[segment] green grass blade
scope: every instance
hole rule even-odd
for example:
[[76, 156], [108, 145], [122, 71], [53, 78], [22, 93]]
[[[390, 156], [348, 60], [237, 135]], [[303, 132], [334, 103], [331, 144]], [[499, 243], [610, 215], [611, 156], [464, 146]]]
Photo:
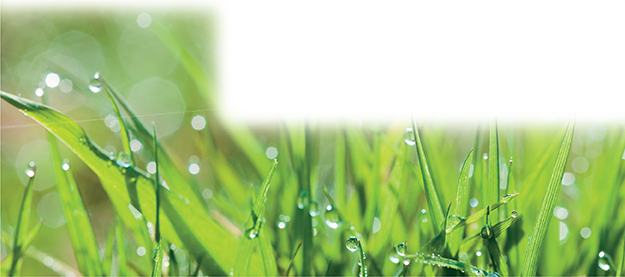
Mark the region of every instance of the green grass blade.
[[113, 254], [113, 250], [115, 246], [115, 227], [114, 225], [109, 228], [109, 231], [107, 237], [104, 255], [102, 258], [102, 262], [103, 268], [105, 271], [105, 275], [111, 275], [112, 259]]
[[551, 220], [553, 210], [557, 201], [561, 187], [560, 185], [569, 154], [572, 142], [574, 129], [574, 121], [572, 120], [567, 124], [565, 135], [562, 141], [551, 176], [536, 222], [529, 240], [521, 273], [521, 276], [532, 276], [536, 274], [538, 263], [543, 242], [547, 233], [547, 229]]
[[478, 211], [466, 218], [451, 217], [452, 221], [447, 221], [447, 228], [446, 233], [450, 233], [458, 229], [476, 221], [487, 214], [489, 209], [492, 211], [500, 207], [500, 206], [509, 202], [520, 194], [516, 193], [514, 194], [509, 194], [505, 196], [499, 201], [494, 203], [489, 206]]
[[57, 177], [57, 189], [61, 198], [63, 211], [66, 220], [66, 224], [80, 271], [86, 275], [97, 276], [101, 276], [106, 275], [105, 271], [100, 260], [99, 251], [96, 238], [90, 220], [89, 215], [83, 202], [71, 169], [68, 163], [64, 163], [56, 139], [52, 133], [46, 132], [51, 148], [55, 172]]
[[287, 269], [285, 275], [286, 276], [288, 277], [290, 272], [293, 267], [294, 261], [297, 254], [303, 243], [304, 242], [300, 242], [297, 247], [295, 251]]
[[[129, 209], [131, 198], [126, 187], [127, 178], [135, 178], [136, 189], [143, 214], [151, 222], [155, 219], [155, 200], [153, 180], [147, 178], [145, 174], [132, 167], [122, 168], [112, 161], [104, 151], [90, 140], [80, 126], [64, 115], [47, 106], [1, 91], [1, 98], [19, 109], [51, 132], [66, 145], [98, 175], [117, 212], [128, 227], [132, 230], [137, 240], [148, 234], [144, 221], [137, 220]], [[170, 241], [178, 246], [184, 246], [194, 257], [204, 256], [201, 263], [204, 274], [223, 275], [230, 271], [236, 255], [236, 239], [215, 221], [208, 216], [191, 188], [166, 153], [165, 149], [159, 143], [159, 166], [165, 179], [170, 182], [170, 189], [162, 191], [162, 210], [167, 217], [162, 219], [161, 231]], [[253, 255], [249, 273], [259, 275], [262, 271], [259, 255]], [[141, 131], [139, 135], [152, 142], [152, 134]], [[144, 246], [150, 246], [151, 242], [146, 241]], [[127, 104], [120, 101], [122, 107]], [[134, 120], [133, 114], [128, 112]]]
[[130, 136], [124, 119], [119, 108], [118, 107], [117, 103], [108, 86], [108, 84], [100, 73], [95, 73], [94, 78], [98, 79], [98, 81], [102, 82], [102, 86], [111, 102], [118, 121], [120, 125], [120, 133], [122, 140], [122, 145], [124, 153], [121, 154], [127, 154], [129, 158], [130, 165], [134, 166], [135, 164], [133, 156], [133, 151], [131, 151], [130, 142]]
[[[425, 245], [421, 248], [420, 252], [426, 253], [430, 253], [441, 254], [443, 251], [445, 246], [446, 238], [446, 229], [442, 227], [440, 229], [441, 231], [431, 240]], [[446, 214], [445, 215], [445, 219], [442, 224], [444, 224], [441, 226], [446, 226], [448, 216], [451, 208], [451, 203], [449, 203]]]
[[[255, 201], [252, 213], [248, 219], [248, 225], [251, 224], [251, 228], [245, 231], [245, 235], [241, 238], [235, 261], [233, 271], [234, 276], [238, 276], [247, 275], [254, 246], [255, 240], [258, 236], [261, 230], [264, 210], [268, 192], [273, 174], [278, 163], [275, 159], [273, 164], [269, 170], [264, 180], [258, 195]], [[267, 257], [267, 259], [275, 259], [275, 257]]]
[[394, 164], [388, 186], [386, 186], [382, 190], [382, 203], [384, 203], [380, 212], [380, 220], [381, 226], [380, 231], [374, 234], [371, 246], [373, 256], [377, 257], [388, 241], [393, 223], [393, 219], [397, 211], [399, 200], [399, 191], [401, 191], [401, 183], [403, 176], [403, 169], [405, 162], [406, 143], [402, 143], [400, 152], [394, 163]]
[[259, 247], [266, 276], [278, 276], [278, 271], [276, 261], [276, 256], [273, 247], [269, 238], [265, 232], [260, 232], [259, 235]]
[[116, 243], [118, 267], [117, 275], [122, 276], [128, 275], [128, 270], [126, 254], [126, 240], [125, 229], [123, 224], [119, 217], [117, 218], [115, 223]]
[[25, 173], [30, 177], [28, 183], [24, 192], [18, 216], [18, 220], [15, 228], [13, 244], [13, 257], [11, 261], [11, 266], [8, 275], [11, 276], [19, 274], [17, 266], [20, 258], [25, 250], [22, 248], [25, 238], [30, 219], [30, 216], [35, 174], [36, 176], [36, 165], [32, 161]]
[[619, 245], [617, 254], [616, 258], [618, 259], [619, 255], [620, 255], [620, 257], [616, 271], [616, 277], [624, 276], [625, 272], [623, 272], [623, 271], [625, 263], [625, 231], [622, 237]]
[[472, 265], [455, 260], [450, 259], [442, 257], [439, 255], [418, 253], [417, 254], [405, 255], [405, 258], [408, 259], [414, 260], [415, 262], [419, 262], [431, 265], [432, 266], [444, 267], [454, 269], [462, 272], [471, 276], [488, 276], [488, 271], [484, 270]]
[[[487, 198], [488, 203], [497, 201], [499, 198], [499, 146], [499, 140], [497, 124], [496, 120], [492, 120], [490, 124], [489, 148], [489, 152], [488, 156], [489, 160], [489, 187], [487, 190], [487, 194], [491, 196]], [[495, 221], [498, 221], [499, 219], [498, 213], [494, 213], [492, 216]]]
[[164, 251], [163, 253], [162, 246], [163, 244], [160, 229], [160, 194], [161, 186], [158, 163], [158, 142], [155, 124], [153, 122], [153, 135], [154, 155], [155, 165], [156, 163], [155, 182], [156, 212], [155, 229], [155, 237], [157, 245], [153, 256], [154, 264], [153, 269], [151, 275], [153, 277], [160, 277], [162, 273], [162, 266]]
[[162, 273], [163, 259], [164, 251], [163, 253], [162, 244], [163, 243], [161, 239], [158, 239], [157, 247], [154, 251], [153, 260], [154, 258], [154, 266], [151, 275], [153, 277], [160, 277]]
[[487, 240], [487, 247], [496, 272], [500, 273], [500, 276], [505, 277], [509, 275], [509, 272], [507, 264], [502, 254], [499, 246], [495, 237], [493, 236]]
[[[18, 260], [22, 258], [24, 254], [28, 251], [34, 240], [37, 235], [41, 229], [44, 220], [42, 219], [30, 232], [26, 234], [21, 246], [21, 256], [16, 257]], [[0, 271], [2, 276], [8, 276], [10, 271], [13, 259], [15, 253], [11, 251], [4, 259], [2, 263]], [[18, 262], [18, 267], [17, 271], [19, 271], [19, 265], [22, 261]]]
[[413, 117], [412, 123], [414, 139], [418, 157], [420, 165], [421, 174], [423, 179], [424, 190], [429, 209], [432, 214], [431, 221], [433, 225], [433, 231], [438, 232], [440, 228], [446, 227], [438, 225], [445, 220], [440, 201], [436, 192], [432, 178], [428, 166], [428, 164], [419, 135], [417, 127], [416, 122]]
[[[467, 214], [468, 205], [469, 183], [469, 177], [471, 164], [473, 157], [474, 150], [471, 149], [464, 162], [461, 169], [460, 176], [458, 182], [454, 212], [455, 215], [463, 215]], [[462, 237], [462, 233], [457, 232], [451, 235], [449, 241], [450, 248], [454, 256], [457, 251], [461, 241]]]

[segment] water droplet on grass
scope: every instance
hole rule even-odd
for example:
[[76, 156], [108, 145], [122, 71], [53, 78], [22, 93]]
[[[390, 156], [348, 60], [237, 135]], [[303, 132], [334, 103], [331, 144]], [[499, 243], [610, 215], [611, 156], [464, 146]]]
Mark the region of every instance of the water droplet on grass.
[[253, 239], [257, 237], [258, 235], [258, 230], [254, 228], [251, 228], [245, 231], [245, 236], [249, 239]]
[[487, 277], [500, 277], [500, 275], [496, 272], [492, 272], [488, 274]]
[[309, 198], [308, 192], [306, 190], [302, 190], [297, 200], [297, 207], [301, 210], [305, 209], [309, 204], [310, 199]]
[[100, 74], [99, 72], [96, 72], [92, 78], [89, 84], [89, 88], [92, 92], [97, 93], [101, 91], [103, 87], [101, 79]]
[[346, 247], [349, 251], [354, 252], [358, 250], [359, 248], [359, 239], [353, 236], [346, 241]]
[[41, 97], [43, 96], [44, 92], [44, 90], [40, 88], [37, 88], [35, 91], [36, 96]]
[[592, 233], [590, 228], [586, 227], [585, 227], [581, 229], [580, 234], [584, 239], [586, 239], [590, 237]]
[[598, 261], [598, 265], [602, 270], [606, 271], [610, 270], [612, 262], [612, 260], [611, 256], [607, 254], [603, 251], [600, 251], [598, 255], [599, 260]]
[[34, 161], [30, 161], [25, 171], [25, 173], [29, 178], [33, 178], [35, 175], [37, 168], [37, 167]]
[[486, 153], [483, 154], [483, 159], [486, 160], [488, 159], [488, 154]]
[[389, 259], [392, 263], [397, 264], [400, 262], [400, 256], [396, 253], [392, 253], [389, 255]]
[[280, 229], [285, 229], [287, 225], [287, 222], [283, 221], [284, 220], [279, 220], [277, 223], [277, 227]]
[[326, 211], [324, 215], [325, 217], [325, 222], [330, 228], [335, 229], [342, 225], [342, 221], [339, 214], [334, 207], [330, 204], [326, 207]]
[[278, 152], [277, 148], [273, 147], [269, 147], [266, 149], [266, 153], [265, 153], [267, 158], [272, 160], [276, 158], [278, 156]]
[[405, 256], [406, 250], [406, 243], [404, 242], [402, 243], [400, 243], [395, 246], [396, 253], [400, 256]]
[[65, 162], [64, 162], [62, 166], [62, 168], [64, 171], [68, 171], [70, 168], [70, 167], [69, 163]]
[[405, 131], [405, 143], [410, 146], [414, 146], [416, 144], [414, 138], [414, 132], [412, 128], [406, 128]]
[[319, 215], [320, 214], [319, 203], [315, 200], [314, 200], [310, 203], [309, 210], [309, 214], [313, 217], [315, 217]]
[[118, 153], [116, 160], [117, 165], [123, 168], [127, 168], [130, 167], [131, 164], [130, 159], [131, 161], [130, 154], [122, 151]]
[[517, 218], [518, 216], [518, 212], [515, 210], [513, 210], [511, 215], [513, 218]]
[[473, 199], [470, 199], [470, 206], [474, 208], [478, 205], [479, 201], [475, 198], [471, 198]]

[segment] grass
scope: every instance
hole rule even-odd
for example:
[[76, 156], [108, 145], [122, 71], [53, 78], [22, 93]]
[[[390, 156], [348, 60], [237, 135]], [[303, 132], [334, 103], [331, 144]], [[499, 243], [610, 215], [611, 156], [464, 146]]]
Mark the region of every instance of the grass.
[[[130, 102], [128, 83], [139, 82], [109, 68], [124, 68], [112, 60], [100, 76], [103, 92], [95, 95], [88, 88], [93, 72], [78, 72], [63, 68], [72, 66], [50, 61], [46, 68], [73, 82], [72, 96], [86, 98], [79, 112], [65, 111], [66, 106], [55, 99], [64, 96], [58, 89], [46, 88], [49, 105], [20, 88], [9, 70], [2, 91], [4, 121], [25, 124], [36, 122], [46, 141], [50, 142], [55, 185], [45, 190], [34, 190], [33, 178], [24, 190], [18, 175], [25, 170], [3, 162], [2, 187], [26, 196], [14, 200], [2, 194], [2, 275], [104, 275], [163, 276], [262, 275], [272, 276], [347, 275], [489, 276], [560, 275], [623, 276], [625, 220], [619, 213], [625, 209], [625, 135], [623, 123], [561, 122], [521, 124], [499, 120], [458, 124], [407, 118], [384, 124], [374, 122], [321, 124], [313, 122], [287, 122], [261, 128], [228, 122], [213, 110], [215, 101], [210, 67], [200, 63], [193, 45], [180, 42], [186, 33], [174, 31], [172, 24], [155, 19], [154, 32], [169, 51], [181, 51], [170, 80], [185, 89], [184, 97], [199, 109], [184, 114], [184, 126], [170, 136], [158, 137], [165, 125], [158, 120], [151, 128]], [[66, 223], [56, 228], [31, 220], [43, 194], [58, 192]], [[113, 115], [120, 127], [117, 133], [84, 120], [91, 110]], [[201, 113], [206, 121], [206, 128], [196, 131], [187, 126], [193, 116]], [[193, 175], [186, 160], [194, 154], [201, 173]], [[109, 52], [119, 51], [104, 35], [97, 37]], [[610, 269], [600, 267], [602, 251], [612, 258]], [[104, 148], [115, 144], [123, 160]], [[102, 192], [104, 200], [94, 201], [93, 190]], [[131, 141], [139, 141], [144, 148], [134, 152]], [[15, 146], [9, 138], [2, 143], [3, 150]], [[28, 131], [15, 127], [5, 137]], [[277, 157], [268, 157], [270, 147], [278, 151]], [[106, 209], [110, 217], [92, 215]], [[64, 167], [65, 159], [71, 159], [71, 169]], [[9, 150], [3, 161], [15, 158]], [[110, 26], [107, 33], [115, 37], [115, 29]], [[11, 56], [2, 58], [10, 68]], [[149, 163], [155, 162], [155, 170], [150, 172]], [[23, 120], [20, 111], [30, 118]]]

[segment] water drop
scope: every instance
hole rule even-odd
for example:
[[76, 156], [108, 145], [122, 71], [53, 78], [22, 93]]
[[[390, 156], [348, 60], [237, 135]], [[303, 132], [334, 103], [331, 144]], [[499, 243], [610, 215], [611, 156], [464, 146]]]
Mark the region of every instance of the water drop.
[[297, 207], [301, 210], [305, 209], [308, 205], [310, 200], [309, 197], [308, 193], [306, 190], [302, 190], [297, 200]]
[[405, 143], [410, 146], [414, 146], [416, 144], [414, 138], [414, 133], [413, 129], [409, 127], [405, 129]]
[[100, 74], [99, 72], [96, 72], [91, 80], [89, 84], [89, 88], [92, 92], [97, 93], [101, 91], [103, 87], [101, 79]]
[[477, 251], [476, 254], [478, 257], [482, 256], [482, 252], [481, 251]]
[[258, 235], [258, 230], [254, 228], [250, 228], [245, 231], [245, 236], [249, 239], [253, 239], [257, 237]]
[[60, 76], [54, 73], [50, 73], [46, 76], [45, 80], [45, 84], [49, 87], [53, 88], [58, 86], [60, 82]]
[[509, 163], [513, 163], [513, 157], [511, 157], [510, 156]]
[[592, 233], [591, 229], [587, 227], [585, 227], [581, 229], [580, 234], [584, 239], [586, 239], [590, 237]]
[[319, 215], [320, 213], [319, 207], [319, 203], [315, 200], [314, 200], [310, 203], [309, 210], [309, 214], [313, 217], [315, 217]]
[[398, 244], [395, 246], [396, 253], [401, 256], [404, 257], [406, 252], [406, 244], [407, 243], [403, 242]]
[[339, 214], [338, 213], [330, 203], [326, 208], [326, 211], [324, 215], [325, 217], [325, 222], [330, 228], [335, 229], [342, 225], [342, 221]]
[[610, 270], [612, 262], [612, 257], [603, 251], [601, 251], [598, 255], [599, 259], [598, 261], [598, 265], [602, 270], [606, 271]]
[[142, 246], [141, 246], [137, 248], [137, 254], [140, 256], [144, 256], [146, 254], [147, 250]]
[[513, 210], [511, 214], [511, 215], [513, 218], [517, 218], [518, 216], [518, 212], [515, 210]]
[[488, 154], [486, 153], [483, 154], [483, 159], [486, 160], [488, 159]]
[[130, 167], [131, 163], [131, 159], [130, 154], [123, 151], [118, 153], [116, 160], [117, 165], [123, 168], [127, 168]]
[[265, 153], [267, 158], [272, 160], [276, 158], [278, 156], [278, 152], [277, 148], [273, 147], [269, 147], [266, 149], [266, 153]]
[[355, 252], [359, 247], [359, 241], [357, 237], [351, 236], [346, 242], [346, 248], [352, 252]]
[[200, 169], [199, 165], [195, 163], [191, 163], [188, 168], [188, 171], [193, 175], [197, 175], [199, 173]]
[[422, 209], [421, 212], [422, 214], [426, 214], [427, 210], [426, 209]]
[[205, 128], [206, 124], [206, 120], [203, 116], [199, 115], [198, 115], [194, 117], [193, 118], [191, 122], [192, 128], [195, 130], [202, 130]]
[[68, 171], [70, 168], [69, 163], [65, 162], [64, 164], [63, 162], [62, 168], [64, 171]]
[[479, 204], [479, 202], [476, 198], [472, 198], [471, 200], [470, 198], [470, 206], [474, 208]]
[[403, 264], [406, 266], [408, 266], [410, 264], [411, 260], [406, 258], [406, 259], [403, 260]]
[[400, 262], [400, 256], [396, 253], [392, 253], [389, 255], [389, 259], [392, 263], [397, 264]]
[[488, 274], [487, 277], [500, 277], [500, 275], [496, 272], [492, 272]]
[[33, 178], [35, 175], [37, 168], [37, 167], [34, 161], [30, 161], [25, 171], [26, 175], [30, 178]]
[[277, 223], [277, 227], [280, 229], [285, 229], [287, 225], [287, 222], [283, 221], [284, 220], [279, 220]]

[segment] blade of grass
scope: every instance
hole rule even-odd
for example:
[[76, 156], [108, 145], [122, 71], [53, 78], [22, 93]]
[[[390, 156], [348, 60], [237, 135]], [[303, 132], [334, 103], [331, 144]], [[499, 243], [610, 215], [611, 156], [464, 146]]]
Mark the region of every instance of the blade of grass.
[[[56, 139], [52, 133], [47, 132], [48, 141], [50, 145], [54, 165], [54, 169], [57, 177], [57, 188], [62, 202], [62, 206], [70, 239], [75, 253], [78, 266], [81, 272], [87, 275], [98, 276], [106, 275], [99, 256], [99, 251], [96, 238], [89, 217], [89, 215], [84, 204], [69, 164], [63, 162]], [[43, 103], [47, 102], [46, 93], [43, 96]]]
[[[423, 246], [419, 252], [441, 254], [443, 251], [445, 246], [446, 236], [446, 229], [441, 226], [439, 234], [431, 240], [425, 245]], [[445, 219], [442, 226], [446, 226], [448, 216], [451, 208], [451, 202], [450, 202], [446, 211], [447, 211], [445, 215]]]
[[[471, 149], [464, 162], [461, 169], [460, 176], [458, 182], [455, 205], [454, 212], [455, 215], [466, 215], [468, 207], [469, 179], [470, 169], [473, 156], [473, 149]], [[450, 236], [449, 243], [452, 254], [455, 256], [458, 251], [458, 249], [463, 233], [455, 233]]]
[[104, 255], [102, 258], [103, 269], [105, 270], [105, 275], [110, 277], [111, 273], [112, 263], [113, 250], [115, 245], [115, 227], [114, 225], [109, 228], [109, 231], [107, 237], [105, 250]]
[[[625, 232], [624, 232], [621, 239], [621, 243], [619, 245], [617, 254], [619, 254], [621, 258], [620, 257], [616, 271], [616, 277], [619, 277], [625, 274], [623, 271], [625, 263]], [[616, 257], [618, 260], [618, 255]]]
[[[26, 253], [32, 244], [35, 238], [41, 229], [43, 225], [44, 219], [42, 219], [31, 231], [26, 234], [21, 247], [22, 251], [21, 252], [21, 256], [16, 258], [20, 259], [23, 257], [24, 253]], [[11, 252], [6, 256], [2, 262], [1, 269], [0, 271], [2, 276], [8, 276], [10, 271], [13, 259], [15, 253]], [[19, 267], [18, 270], [19, 272]]]
[[259, 247], [266, 276], [277, 276], [278, 274], [276, 260], [276, 256], [272, 245], [270, 240], [268, 236], [265, 232], [259, 232]]
[[548, 184], [547, 191], [544, 197], [536, 222], [529, 240], [521, 273], [521, 276], [532, 276], [536, 274], [538, 263], [543, 242], [547, 233], [547, 229], [551, 220], [553, 210], [557, 201], [561, 187], [560, 185], [566, 165], [572, 143], [574, 128], [574, 120], [570, 120], [566, 128], [565, 135], [562, 140], [559, 152]]
[[115, 224], [116, 239], [116, 243], [118, 267], [117, 275], [124, 276], [128, 275], [128, 270], [126, 254], [126, 237], [123, 224], [120, 218], [118, 217]]
[[288, 267], [286, 271], [285, 277], [286, 276], [288, 277], [291, 270], [293, 266], [294, 260], [297, 254], [303, 243], [304, 242], [300, 242], [297, 247], [295, 251]]
[[[247, 275], [250, 262], [254, 246], [253, 244], [261, 230], [264, 211], [271, 180], [278, 163], [275, 159], [273, 164], [269, 170], [264, 180], [258, 195], [254, 204], [253, 210], [248, 220], [252, 225], [251, 229], [246, 230], [244, 235], [241, 239], [235, 260], [233, 271], [233, 276], [238, 276]], [[275, 259], [275, 257], [266, 257], [270, 259]], [[268, 269], [266, 269], [266, 273], [268, 274]]]
[[442, 257], [439, 255], [418, 253], [416, 254], [405, 255], [405, 259], [410, 259], [415, 261], [431, 265], [432, 266], [444, 267], [454, 269], [462, 272], [471, 276], [489, 276], [489, 272], [475, 266], [462, 262], [455, 260]]
[[[158, 163], [158, 142], [155, 123], [154, 125], [154, 121], [152, 125], [153, 129], [154, 160], [156, 165], [155, 180], [155, 189], [156, 205], [155, 234], [155, 238], [157, 245], [153, 256], [154, 264], [153, 269], [151, 275], [153, 277], [160, 277], [162, 273], [162, 266], [164, 251], [163, 253], [162, 246], [163, 244], [160, 229], [160, 194], [161, 186]], [[111, 98], [112, 102], [114, 100]]]
[[113, 96], [108, 86], [108, 82], [105, 81], [104, 77], [100, 75], [97, 71], [94, 76], [98, 81], [102, 83], [102, 88], [106, 91], [107, 95], [110, 100], [112, 105], [118, 121], [120, 125], [120, 133], [122, 140], [122, 145], [124, 153], [122, 154], [126, 155], [126, 153], [129, 157], [130, 166], [134, 166], [135, 164], [133, 156], [133, 151], [131, 151], [130, 142], [130, 138], [128, 130], [124, 119], [118, 106], [116, 101]]
[[476, 212], [465, 219], [459, 219], [456, 217], [452, 217], [454, 220], [454, 222], [448, 222], [446, 233], [450, 233], [458, 229], [476, 221], [487, 214], [489, 207], [491, 211], [495, 210], [501, 206], [501, 205], [509, 203], [514, 198], [520, 194], [516, 193], [514, 194], [509, 194], [505, 196], [499, 201], [488, 206]]
[[[126, 225], [132, 230], [136, 240], [148, 234], [146, 225], [141, 221], [136, 219], [133, 214], [128, 208], [131, 202], [129, 194], [125, 188], [126, 178], [136, 178], [137, 194], [141, 196], [140, 203], [144, 216], [149, 220], [155, 220], [155, 201], [153, 180], [147, 178], [145, 174], [133, 167], [121, 168], [98, 146], [91, 141], [80, 126], [70, 119], [51, 108], [37, 103], [5, 92], [1, 92], [2, 99], [19, 109], [50, 131], [65, 144], [95, 172], [100, 179], [116, 210]], [[203, 273], [211, 275], [224, 275], [229, 272], [236, 254], [236, 239], [221, 226], [207, 215], [192, 190], [172, 161], [167, 155], [166, 151], [159, 143], [159, 160], [164, 178], [169, 181], [172, 186], [167, 190], [163, 190], [162, 209], [166, 216], [162, 221], [162, 230], [169, 241], [178, 246], [184, 246], [195, 257], [203, 256], [202, 263]], [[254, 261], [250, 267], [250, 274], [262, 274], [262, 270], [259, 255], [252, 255]], [[140, 131], [139, 135], [152, 142], [152, 135], [148, 132]], [[120, 101], [121, 106], [125, 108], [133, 120], [137, 120], [133, 113], [124, 107], [127, 103]]]
[[[489, 148], [489, 152], [488, 156], [489, 160], [489, 187], [490, 187], [487, 191], [490, 196], [486, 199], [489, 203], [497, 201], [500, 197], [499, 196], [499, 146], [499, 140], [498, 129], [496, 120], [492, 120], [490, 124]], [[495, 221], [499, 221], [498, 212], [491, 215]]]
[[424, 188], [424, 190], [429, 208], [432, 214], [431, 221], [433, 225], [433, 229], [437, 234], [440, 228], [445, 228], [445, 226], [438, 225], [445, 220], [441, 205], [433, 183], [432, 177], [429, 170], [427, 161], [419, 135], [415, 119], [413, 117], [412, 123], [414, 139], [421, 170]]
[[31, 162], [28, 169], [25, 171], [29, 178], [22, 200], [18, 216], [18, 218], [14, 234], [13, 247], [13, 257], [11, 261], [11, 265], [9, 271], [8, 276], [12, 276], [15, 274], [19, 274], [18, 265], [21, 255], [26, 250], [22, 248], [29, 223], [34, 183], [34, 179], [36, 174], [36, 165], [32, 162]]

